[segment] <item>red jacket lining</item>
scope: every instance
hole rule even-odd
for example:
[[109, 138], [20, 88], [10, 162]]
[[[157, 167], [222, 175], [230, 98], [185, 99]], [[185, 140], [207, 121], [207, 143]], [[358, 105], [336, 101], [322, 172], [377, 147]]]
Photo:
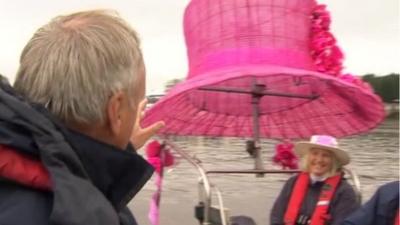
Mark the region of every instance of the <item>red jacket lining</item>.
[[41, 162], [27, 155], [18, 152], [4, 145], [0, 145], [0, 177], [8, 179], [23, 185], [37, 189], [44, 190], [51, 190], [51, 184], [50, 177], [48, 172]]

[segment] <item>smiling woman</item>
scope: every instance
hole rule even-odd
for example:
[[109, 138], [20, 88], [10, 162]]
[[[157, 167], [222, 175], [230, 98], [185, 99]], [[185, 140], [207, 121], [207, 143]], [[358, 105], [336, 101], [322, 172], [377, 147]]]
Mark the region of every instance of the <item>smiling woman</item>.
[[333, 176], [337, 169], [335, 168], [334, 167], [336, 160], [330, 151], [318, 148], [311, 148], [308, 154], [308, 172], [312, 175], [323, 178], [327, 176], [329, 172], [333, 173]]
[[313, 225], [326, 224], [340, 224], [348, 215], [359, 207], [356, 195], [352, 188], [343, 177], [342, 167], [350, 162], [350, 158], [346, 151], [339, 148], [336, 140], [334, 137], [323, 135], [314, 135], [309, 142], [300, 142], [295, 145], [295, 149], [302, 159], [301, 168], [303, 172], [291, 178], [287, 181], [275, 202], [270, 217], [270, 221], [272, 225], [281, 225], [286, 224], [301, 225], [309, 224]]

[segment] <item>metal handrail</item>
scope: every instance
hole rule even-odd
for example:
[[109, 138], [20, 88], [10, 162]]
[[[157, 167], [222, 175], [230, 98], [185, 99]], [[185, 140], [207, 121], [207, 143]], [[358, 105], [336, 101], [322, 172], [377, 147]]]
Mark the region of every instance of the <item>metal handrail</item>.
[[[284, 173], [282, 174], [291, 173], [298, 173], [302, 171], [298, 170], [259, 170], [254, 169], [250, 170], [214, 170], [206, 171], [206, 174], [269, 174]], [[349, 175], [353, 185], [352, 186], [356, 194], [357, 199], [361, 204], [362, 200], [361, 185], [360, 180], [357, 174], [352, 170], [348, 168], [344, 167], [342, 168], [345, 173]]]
[[361, 185], [360, 180], [358, 176], [354, 171], [347, 168], [343, 168], [344, 171], [349, 174], [352, 180], [353, 184], [353, 189], [355, 190], [357, 197], [357, 198], [360, 204], [362, 202]]
[[217, 196], [219, 204], [220, 213], [222, 225], [228, 225], [227, 222], [227, 220], [226, 215], [224, 210], [225, 208], [223, 202], [222, 195], [221, 191], [217, 187], [213, 185], [213, 186], [216, 191]]
[[209, 225], [209, 209], [211, 205], [211, 186], [209, 180], [205, 171], [201, 165], [188, 154], [177, 146], [171, 142], [165, 139], [165, 143], [170, 146], [191, 164], [197, 169], [200, 174], [202, 183], [203, 184], [206, 196], [206, 202], [204, 202], [204, 209], [205, 207], [204, 214], [204, 220], [203, 225]]
[[[214, 170], [206, 171], [206, 174], [265, 174], [288, 173], [298, 173], [302, 171], [298, 170], [258, 170], [255, 169], [251, 170]], [[360, 180], [357, 174], [352, 170], [348, 168], [344, 167], [343, 166], [343, 171], [350, 176], [350, 178], [352, 181], [353, 185], [352, 185], [358, 200], [360, 204], [362, 201], [361, 185]]]
[[[224, 210], [225, 208], [223, 201], [222, 194], [222, 193], [219, 188], [215, 185], [213, 184], [209, 184], [211, 185], [210, 187], [214, 188], [217, 196], [219, 208], [220, 216], [221, 221], [222, 225], [229, 225], [227, 221], [226, 215]], [[202, 178], [199, 179], [199, 184], [200, 186], [204, 186], [204, 184]], [[209, 221], [206, 221], [204, 218], [203, 224], [209, 224]], [[208, 209], [205, 208], [205, 210], [209, 210], [211, 209], [211, 203]], [[200, 194], [201, 192], [200, 190], [199, 194], [200, 200], [202, 195]], [[211, 198], [210, 201], [211, 202]]]
[[299, 170], [269, 170], [261, 169], [263, 170], [257, 169], [252, 169], [250, 170], [212, 170], [206, 171], [206, 174], [260, 174], [273, 173], [271, 174], [280, 173], [297, 173], [301, 171]]

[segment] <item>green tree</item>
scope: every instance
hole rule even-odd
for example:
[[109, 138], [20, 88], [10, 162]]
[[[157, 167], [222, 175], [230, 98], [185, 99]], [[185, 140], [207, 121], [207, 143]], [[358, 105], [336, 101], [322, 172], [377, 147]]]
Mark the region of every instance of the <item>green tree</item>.
[[169, 80], [166, 82], [164, 92], [166, 93], [176, 85], [184, 80], [183, 78], [176, 78]]
[[399, 74], [393, 73], [392, 73], [385, 76], [376, 76], [373, 74], [367, 74], [362, 77], [362, 79], [370, 84], [373, 88], [376, 94], [377, 94], [381, 97], [384, 102], [392, 102], [397, 99], [399, 99]]

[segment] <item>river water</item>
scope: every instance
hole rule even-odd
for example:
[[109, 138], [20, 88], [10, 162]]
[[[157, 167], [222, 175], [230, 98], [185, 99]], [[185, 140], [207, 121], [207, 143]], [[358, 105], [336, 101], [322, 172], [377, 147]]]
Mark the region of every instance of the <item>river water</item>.
[[[361, 185], [363, 202], [369, 199], [378, 187], [387, 182], [399, 179], [399, 120], [388, 119], [377, 128], [366, 134], [340, 139], [340, 146], [348, 150], [352, 160], [348, 167], [359, 175]], [[287, 174], [268, 174], [261, 178], [250, 175], [211, 175], [210, 179], [222, 192], [225, 207], [229, 208], [230, 215], [244, 215], [251, 216], [260, 225], [268, 225], [269, 212], [275, 199], [284, 183], [291, 176]], [[194, 207], [198, 202], [198, 179], [199, 175], [194, 167], [184, 160], [179, 160], [178, 164], [165, 173], [160, 213], [160, 225], [197, 225], [198, 221], [194, 217]], [[245, 150], [245, 139], [227, 138], [180, 137], [173, 138], [175, 144], [201, 160], [204, 168], [208, 170], [219, 169], [252, 169], [254, 163]], [[144, 188], [129, 205], [140, 225], [150, 225], [147, 215], [151, 196], [155, 189], [154, 178], [148, 182]], [[275, 140], [262, 140], [263, 158], [266, 169], [276, 169], [271, 160], [274, 150]], [[214, 195], [213, 201], [215, 205], [217, 201]]]

